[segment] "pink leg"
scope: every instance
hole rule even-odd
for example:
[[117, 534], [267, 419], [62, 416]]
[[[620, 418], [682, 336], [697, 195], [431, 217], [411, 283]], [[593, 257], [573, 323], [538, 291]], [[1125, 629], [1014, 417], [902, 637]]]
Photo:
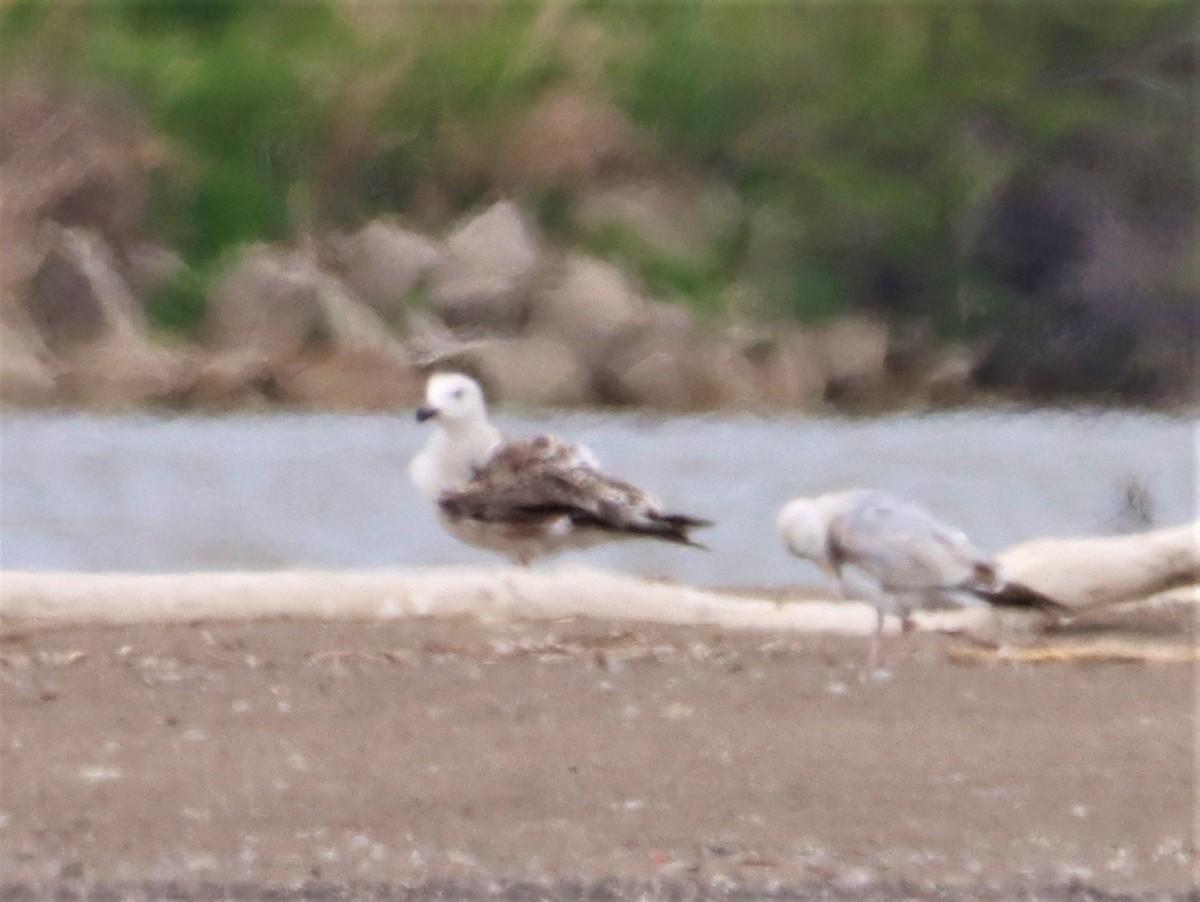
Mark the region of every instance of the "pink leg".
[[867, 675], [868, 677], [875, 672], [879, 664], [881, 653], [882, 640], [884, 621], [884, 615], [881, 609], [877, 609], [877, 620], [875, 629], [872, 634], [870, 644], [867, 666]]

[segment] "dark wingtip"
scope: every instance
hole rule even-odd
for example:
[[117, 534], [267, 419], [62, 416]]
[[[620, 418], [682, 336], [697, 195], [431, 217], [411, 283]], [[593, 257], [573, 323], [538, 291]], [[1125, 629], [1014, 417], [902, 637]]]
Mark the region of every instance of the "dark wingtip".
[[984, 600], [997, 606], [1040, 611], [1044, 613], [1061, 616], [1071, 614], [1071, 609], [1046, 595], [1023, 584], [1015, 582], [1008, 582], [993, 590], [978, 590], [974, 593]]
[[715, 526], [715, 521], [679, 514], [663, 514], [656, 518], [662, 521], [677, 526], [683, 529], [700, 528], [705, 528]]
[[715, 525], [713, 521], [679, 514], [666, 514], [655, 517], [656, 521], [664, 527], [661, 531], [656, 531], [655, 535], [666, 540], [707, 551], [711, 549], [707, 546], [691, 538], [688, 530], [709, 527]]

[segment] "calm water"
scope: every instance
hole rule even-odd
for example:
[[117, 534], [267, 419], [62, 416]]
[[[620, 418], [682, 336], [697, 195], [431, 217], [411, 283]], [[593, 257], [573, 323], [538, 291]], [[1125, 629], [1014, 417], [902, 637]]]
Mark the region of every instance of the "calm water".
[[[858, 486], [882, 487], [918, 499], [970, 533], [985, 550], [999, 550], [1022, 539], [1126, 530], [1135, 522], [1123, 500], [1131, 480], [1145, 489], [1154, 526], [1185, 522], [1196, 514], [1196, 424], [1190, 419], [1131, 413], [970, 413], [861, 419], [659, 418], [601, 415], [497, 418], [509, 435], [552, 431], [590, 445], [608, 471], [648, 488], [674, 507], [719, 521], [704, 537], [714, 550], [707, 553], [655, 543], [630, 543], [581, 553], [590, 564], [631, 572], [666, 575], [702, 585], [772, 585], [814, 580], [819, 572], [786, 556], [773, 531], [774, 512], [791, 496]], [[169, 571], [195, 569], [475, 564], [500, 561], [445, 537], [408, 482], [403, 468], [428, 432], [406, 416], [250, 416], [174, 419], [72, 415], [6, 415], [0, 422], [0, 564], [7, 568]]]

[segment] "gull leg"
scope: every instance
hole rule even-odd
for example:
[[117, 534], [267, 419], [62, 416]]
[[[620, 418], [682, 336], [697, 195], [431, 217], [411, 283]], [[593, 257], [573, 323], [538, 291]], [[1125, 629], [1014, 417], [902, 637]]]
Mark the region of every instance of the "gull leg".
[[880, 662], [884, 622], [884, 613], [881, 608], [876, 607], [876, 625], [871, 637], [866, 671], [864, 676], [867, 680], [877, 678], [877, 673], [881, 676], [887, 672], [877, 669]]

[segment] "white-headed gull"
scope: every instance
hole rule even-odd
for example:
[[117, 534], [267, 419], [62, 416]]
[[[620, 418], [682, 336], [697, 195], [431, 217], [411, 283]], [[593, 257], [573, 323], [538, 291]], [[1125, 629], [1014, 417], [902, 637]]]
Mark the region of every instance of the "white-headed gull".
[[1005, 578], [996, 562], [977, 550], [964, 533], [939, 521], [923, 507], [878, 490], [855, 490], [792, 500], [779, 511], [777, 525], [789, 552], [817, 563], [839, 580], [844, 596], [872, 603], [878, 614], [867, 666], [872, 673], [878, 663], [885, 614], [899, 614], [905, 632], [911, 627], [910, 615], [916, 608], [950, 605], [988, 604], [1036, 610], [1051, 613], [1065, 613], [1067, 608], [1024, 585]]
[[600, 473], [597, 461], [587, 449], [545, 435], [526, 440], [506, 441], [488, 421], [483, 393], [476, 381], [459, 373], [437, 373], [427, 381], [425, 403], [416, 413], [418, 421], [432, 421], [437, 428], [422, 451], [412, 460], [408, 471], [417, 488], [435, 506], [446, 529], [464, 542], [505, 555], [524, 567], [537, 557], [620, 539], [652, 538], [701, 548], [689, 535], [689, 529], [712, 525], [708, 520], [664, 511], [658, 502], [639, 488]]

